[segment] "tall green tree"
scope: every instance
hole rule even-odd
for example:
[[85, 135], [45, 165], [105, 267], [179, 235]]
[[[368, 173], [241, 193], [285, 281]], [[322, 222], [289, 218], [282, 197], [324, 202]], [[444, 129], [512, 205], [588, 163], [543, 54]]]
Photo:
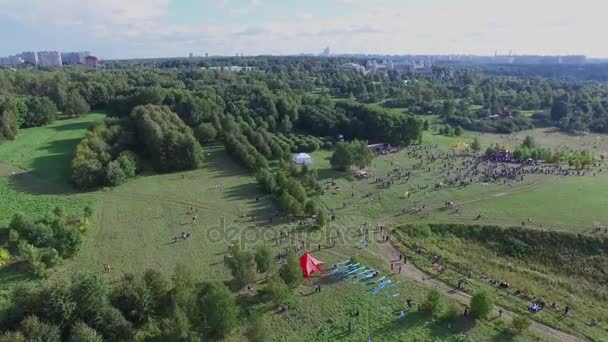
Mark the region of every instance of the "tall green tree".
[[196, 326], [200, 327], [205, 335], [216, 338], [223, 338], [232, 332], [238, 324], [238, 308], [234, 298], [228, 288], [224, 285], [220, 283], [214, 283], [212, 284], [204, 284], [198, 294], [197, 298], [199, 317], [197, 320], [195, 317]]
[[248, 252], [243, 250], [237, 245], [232, 248], [230, 256], [225, 261], [228, 268], [229, 268], [234, 279], [235, 285], [239, 288], [241, 288], [255, 280], [255, 274], [254, 263], [252, 254]]

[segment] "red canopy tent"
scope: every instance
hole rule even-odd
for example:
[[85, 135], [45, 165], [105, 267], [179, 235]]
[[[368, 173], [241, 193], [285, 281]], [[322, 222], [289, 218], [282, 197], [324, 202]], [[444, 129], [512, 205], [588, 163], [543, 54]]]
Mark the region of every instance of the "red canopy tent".
[[310, 281], [310, 274], [315, 271], [321, 273], [325, 272], [318, 266], [324, 264], [324, 262], [318, 260], [311, 256], [309, 252], [304, 253], [299, 259], [301, 268], [303, 272], [305, 277]]

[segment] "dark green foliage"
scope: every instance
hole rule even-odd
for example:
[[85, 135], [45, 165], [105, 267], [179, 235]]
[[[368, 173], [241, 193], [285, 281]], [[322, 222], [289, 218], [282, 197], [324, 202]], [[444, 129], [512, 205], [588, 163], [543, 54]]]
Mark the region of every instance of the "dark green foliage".
[[85, 98], [76, 91], [72, 91], [68, 93], [64, 103], [63, 112], [65, 115], [74, 116], [79, 116], [84, 114], [90, 111], [90, 105], [86, 102]]
[[197, 168], [201, 165], [203, 156], [202, 148], [194, 136], [191, 129], [183, 123], [175, 113], [171, 112], [169, 108], [165, 107], [150, 105], [135, 107], [131, 115], [135, 125], [140, 146], [144, 152], [145, 156], [153, 162], [155, 168], [160, 171], [175, 171], [188, 170]]
[[321, 209], [320, 208], [317, 212], [317, 216], [315, 222], [317, 226], [317, 227], [322, 228], [326, 226], [329, 220], [328, 215], [325, 210]]
[[516, 335], [522, 335], [528, 330], [532, 323], [530, 319], [526, 316], [522, 315], [518, 315], [513, 318], [510, 330]]
[[287, 285], [288, 287], [293, 288], [297, 287], [301, 282], [303, 278], [302, 271], [300, 267], [298, 259], [295, 254], [289, 254], [287, 258], [286, 263], [280, 268], [279, 273], [280, 276]]
[[271, 275], [267, 280], [266, 285], [262, 291], [260, 291], [260, 295], [264, 301], [269, 301], [275, 308], [285, 303], [289, 299], [291, 295], [291, 291], [285, 282], [282, 278], [276, 275]]
[[4, 140], [13, 140], [17, 136], [18, 130], [20, 124], [18, 115], [12, 111], [8, 110], [3, 111], [0, 107], [0, 143]]
[[472, 147], [473, 151], [478, 152], [481, 150], [481, 144], [478, 137], [475, 137], [472, 142], [471, 145], [471, 149]]
[[253, 342], [264, 342], [269, 340], [269, 336], [270, 334], [259, 315], [255, 315], [248, 321], [248, 325], [246, 330], [245, 335], [248, 341]]
[[267, 246], [265, 245], [257, 249], [255, 256], [256, 269], [258, 273], [264, 273], [269, 271], [272, 266], [273, 259], [272, 250]]
[[421, 309], [435, 316], [439, 316], [442, 312], [444, 308], [445, 304], [445, 297], [442, 292], [435, 288], [433, 288], [428, 291], [425, 301], [422, 304]]
[[103, 342], [103, 337], [93, 329], [84, 323], [80, 321], [74, 324], [70, 330], [70, 334], [68, 340], [70, 342]]
[[217, 136], [217, 131], [213, 125], [209, 123], [202, 123], [194, 129], [194, 133], [196, 137], [201, 143], [205, 142], [214, 141]]
[[36, 316], [29, 316], [21, 322], [20, 330], [28, 341], [45, 342], [60, 342], [61, 340], [60, 331], [58, 327], [54, 325], [43, 322]]
[[243, 250], [237, 245], [232, 248], [232, 249], [229, 257], [225, 260], [226, 265], [230, 270], [237, 288], [242, 288], [246, 285], [253, 282], [255, 279], [255, 275], [254, 262], [252, 254], [248, 252]]
[[[136, 136], [128, 118], [121, 119], [106, 119], [103, 123], [92, 127], [77, 147], [72, 162], [72, 181], [78, 188], [89, 188], [101, 185], [119, 184], [129, 178], [134, 176], [137, 169], [137, 161], [134, 153], [129, 151], [136, 148]], [[109, 172], [107, 167], [113, 162]]]
[[523, 147], [529, 148], [531, 149], [536, 147], [536, 143], [533, 137], [530, 136], [526, 136], [522, 144]]
[[197, 294], [197, 301], [200, 316], [195, 325], [204, 332], [204, 334], [212, 337], [221, 338], [226, 336], [233, 331], [238, 324], [238, 309], [234, 299], [228, 288], [222, 284], [218, 283], [212, 284], [204, 284]]
[[457, 126], [454, 130], [454, 135], [458, 137], [458, 136], [462, 135], [463, 131], [461, 127], [459, 126]]
[[59, 263], [62, 258], [66, 258], [71, 256], [78, 251], [81, 243], [81, 233], [78, 221], [71, 220], [67, 220], [62, 209], [58, 207], [53, 212], [46, 215], [39, 219], [35, 220], [23, 214], [15, 214], [7, 228], [9, 233], [6, 237], [6, 241], [0, 241], [0, 243], [6, 243], [12, 248], [16, 248], [22, 259], [27, 262], [31, 270], [39, 277], [44, 278], [46, 274], [46, 267], [52, 267]]
[[57, 115], [58, 110], [56, 105], [47, 97], [31, 97], [27, 103], [27, 112], [21, 121], [22, 123], [22, 127], [33, 127], [42, 126], [54, 121]]
[[[462, 225], [453, 224], [430, 224], [425, 226], [434, 234], [449, 234], [460, 238], [472, 240], [481, 243], [498, 254], [517, 257], [524, 261], [535, 262], [542, 261], [543, 265], [557, 272], [574, 276], [584, 277], [600, 283], [608, 281], [608, 272], [602, 264], [608, 262], [608, 239], [604, 238], [577, 234], [565, 232], [547, 231], [517, 227], [506, 228], [494, 226]], [[414, 226], [408, 225], [400, 228], [405, 232], [409, 232]], [[492, 243], [488, 243], [488, 237], [492, 237]]]
[[340, 171], [345, 171], [353, 165], [358, 167], [360, 169], [370, 165], [373, 158], [373, 154], [367, 146], [367, 142], [355, 140], [348, 143], [338, 143], [335, 148], [335, 150], [330, 160], [331, 166]]
[[483, 319], [487, 318], [494, 308], [495, 299], [492, 294], [484, 290], [479, 290], [472, 296], [470, 305], [471, 307], [471, 311], [476, 319]]
[[256, 179], [258, 183], [264, 192], [268, 193], [272, 193], [276, 187], [274, 176], [267, 168], [263, 168], [258, 171], [256, 175]]
[[113, 306], [117, 308], [122, 312], [126, 319], [132, 322], [136, 325], [142, 325], [149, 321], [154, 316], [154, 301], [152, 297], [152, 294], [145, 281], [138, 277], [131, 276], [124, 279], [120, 286], [116, 287], [111, 295], [111, 301]]

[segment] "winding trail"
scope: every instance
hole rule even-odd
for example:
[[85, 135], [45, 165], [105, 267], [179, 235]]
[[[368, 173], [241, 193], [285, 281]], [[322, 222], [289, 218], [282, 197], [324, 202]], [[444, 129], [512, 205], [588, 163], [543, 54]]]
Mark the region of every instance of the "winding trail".
[[[469, 294], [462, 292], [443, 282], [435, 279], [427, 275], [411, 263], [405, 264], [400, 264], [402, 268], [402, 272], [397, 275], [404, 279], [412, 280], [418, 283], [435, 287], [443, 292], [449, 297], [465, 305], [469, 305], [471, 297]], [[537, 333], [553, 338], [560, 341], [571, 342], [583, 342], [587, 340], [577, 336], [571, 335], [551, 327], [532, 320], [531, 329]], [[384, 259], [389, 261], [399, 259], [400, 250], [392, 243], [382, 243], [381, 251]], [[495, 307], [494, 312], [495, 316], [498, 316], [498, 310], [502, 310], [502, 316], [510, 320], [516, 315], [509, 310], [499, 307]]]

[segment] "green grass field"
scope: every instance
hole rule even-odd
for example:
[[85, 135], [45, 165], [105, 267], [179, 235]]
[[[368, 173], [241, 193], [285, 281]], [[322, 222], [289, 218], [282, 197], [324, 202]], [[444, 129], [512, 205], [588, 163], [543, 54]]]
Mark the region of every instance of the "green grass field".
[[[0, 145], [0, 225], [7, 224], [13, 212], [44, 213], [59, 204], [75, 212], [92, 203], [95, 209], [93, 226], [87, 234], [80, 252], [51, 271], [51, 277], [64, 277], [83, 270], [102, 272], [102, 264], [111, 264], [113, 272], [103, 275], [113, 282], [126, 272], [140, 272], [149, 267], [170, 273], [177, 264], [185, 264], [192, 268], [200, 280], [230, 280], [229, 271], [223, 267], [223, 257], [230, 243], [241, 243], [245, 248], [252, 249], [262, 244], [272, 244], [279, 230], [299, 231], [297, 225], [284, 221], [268, 222], [274, 207], [270, 198], [255, 199], [261, 194], [252, 176], [237, 166], [221, 147], [205, 147], [205, 162], [203, 168], [181, 174], [144, 174], [116, 188], [77, 193], [72, 190], [66, 177], [74, 148], [90, 123], [102, 119], [103, 114], [90, 114], [82, 118], [58, 121], [47, 127], [21, 130], [18, 140]], [[558, 222], [578, 230], [588, 223], [608, 221], [601, 207], [605, 202], [591, 196], [576, 195], [579, 188], [588, 191], [602, 186], [608, 177], [556, 180], [531, 177], [532, 186], [525, 184], [478, 184], [465, 189], [446, 189], [436, 192], [416, 191], [417, 184], [435, 184], [439, 173], [414, 170], [409, 184], [396, 184], [390, 189], [383, 190], [368, 181], [356, 181], [349, 174], [333, 171], [329, 166], [329, 151], [318, 151], [313, 154], [320, 178], [326, 181], [335, 178], [341, 190], [328, 191], [321, 199], [326, 208], [337, 208], [337, 221], [322, 231], [295, 233], [297, 239], [309, 241], [308, 248], [314, 250], [318, 243], [325, 247], [328, 237], [343, 236], [345, 241], [334, 248], [315, 251], [315, 256], [329, 264], [359, 253], [365, 263], [387, 272], [387, 263], [379, 258], [375, 245], [361, 252], [358, 248], [362, 223], [458, 220], [467, 221], [474, 212], [483, 211], [488, 223], [503, 220], [507, 223], [535, 213], [534, 222], [554, 222], [555, 226], [548, 224], [547, 228], [565, 229]], [[480, 322], [473, 326], [456, 325], [449, 328], [446, 323], [413, 313], [398, 322], [394, 310], [403, 307], [407, 297], [419, 303], [427, 291], [423, 286], [404, 280], [394, 291], [401, 294], [396, 300], [385, 295], [372, 297], [366, 291], [366, 287], [346, 282], [325, 286], [321, 294], [308, 295], [312, 290], [306, 283], [296, 291], [293, 308], [289, 314], [268, 313], [263, 319], [276, 341], [363, 340], [369, 334], [376, 340], [457, 340], [460, 330], [466, 329], [471, 340], [502, 340], [505, 322], [498, 320]], [[411, 160], [403, 153], [375, 159], [371, 171], [383, 176], [394, 167], [411, 168]], [[0, 269], [0, 305], [15, 284], [31, 279], [15, 267]], [[425, 134], [425, 144], [436, 144], [447, 150], [457, 142], [471, 140], [474, 133], [456, 138]], [[437, 209], [448, 199], [459, 202], [472, 201], [464, 206], [464, 213], [457, 217]], [[398, 215], [402, 209], [423, 202], [431, 209], [427, 215]], [[174, 243], [173, 238], [183, 232], [192, 233], [191, 239]], [[540, 210], [521, 205], [520, 201], [540, 201]], [[343, 333], [349, 321], [356, 325], [352, 336]], [[581, 218], [572, 218], [570, 214], [588, 206]], [[362, 314], [354, 320], [349, 314], [355, 306]], [[372, 201], [363, 196], [370, 191], [381, 199]], [[578, 207], [567, 209], [571, 198], [576, 198]], [[414, 193], [409, 200], [402, 198], [405, 190]], [[197, 219], [193, 223], [190, 207], [197, 210]], [[560, 200], [556, 207], [548, 203], [547, 198]], [[521, 340], [540, 340], [537, 336], [527, 335]], [[289, 246], [290, 242], [272, 249], [277, 252]], [[240, 334], [232, 340], [242, 340]], [[341, 209], [345, 201], [348, 208]]]

